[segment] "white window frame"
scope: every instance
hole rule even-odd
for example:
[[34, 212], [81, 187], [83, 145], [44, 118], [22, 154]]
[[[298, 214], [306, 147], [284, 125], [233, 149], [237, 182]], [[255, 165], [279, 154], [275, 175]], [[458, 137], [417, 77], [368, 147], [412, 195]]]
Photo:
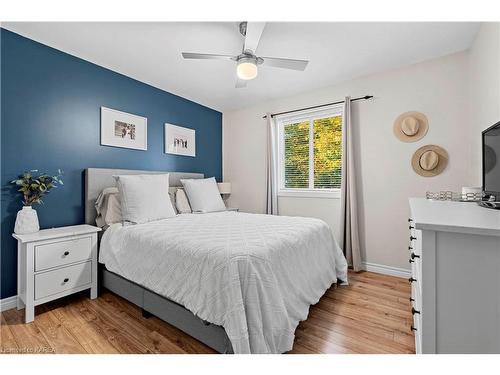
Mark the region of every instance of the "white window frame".
[[[289, 197], [307, 197], [322, 198], [339, 199], [341, 195], [339, 188], [331, 189], [326, 189], [314, 188], [314, 140], [313, 125], [314, 119], [328, 117], [343, 116], [343, 104], [324, 107], [320, 109], [307, 110], [291, 114], [276, 116], [275, 118], [277, 129], [278, 173], [278, 196]], [[284, 147], [284, 126], [290, 124], [304, 121], [309, 119], [309, 188], [300, 189], [298, 188], [285, 188]]]

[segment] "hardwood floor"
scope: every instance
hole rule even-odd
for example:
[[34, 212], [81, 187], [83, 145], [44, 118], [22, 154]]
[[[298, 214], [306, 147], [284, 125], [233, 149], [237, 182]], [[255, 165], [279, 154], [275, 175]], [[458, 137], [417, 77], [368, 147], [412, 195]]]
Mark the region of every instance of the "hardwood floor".
[[[90, 300], [87, 293], [81, 293], [36, 307], [35, 322], [23, 324], [24, 310], [18, 311], [14, 309], [1, 313], [0, 353], [214, 353], [214, 351], [181, 331], [157, 318], [143, 318], [139, 308], [110, 292], [105, 291], [95, 300]], [[299, 325], [292, 353], [414, 353], [414, 338], [410, 331], [412, 320], [409, 303], [410, 289], [407, 280], [368, 272], [350, 273], [349, 286], [329, 289], [317, 305], [311, 307], [308, 319]]]

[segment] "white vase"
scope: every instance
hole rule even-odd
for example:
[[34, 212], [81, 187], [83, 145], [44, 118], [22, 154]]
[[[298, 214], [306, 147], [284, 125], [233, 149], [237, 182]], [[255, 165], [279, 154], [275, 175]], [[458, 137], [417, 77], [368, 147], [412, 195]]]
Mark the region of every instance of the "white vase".
[[39, 231], [39, 223], [37, 213], [31, 206], [24, 206], [17, 214], [14, 231], [17, 234], [25, 234], [34, 233]]

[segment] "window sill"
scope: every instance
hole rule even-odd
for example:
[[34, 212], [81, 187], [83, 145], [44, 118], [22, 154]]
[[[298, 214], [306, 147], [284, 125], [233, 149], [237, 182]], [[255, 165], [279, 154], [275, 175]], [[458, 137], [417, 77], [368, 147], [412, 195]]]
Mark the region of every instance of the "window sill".
[[341, 199], [341, 194], [340, 189], [334, 189], [336, 190], [324, 191], [302, 190], [278, 190], [278, 197], [287, 197], [310, 198], [334, 199]]

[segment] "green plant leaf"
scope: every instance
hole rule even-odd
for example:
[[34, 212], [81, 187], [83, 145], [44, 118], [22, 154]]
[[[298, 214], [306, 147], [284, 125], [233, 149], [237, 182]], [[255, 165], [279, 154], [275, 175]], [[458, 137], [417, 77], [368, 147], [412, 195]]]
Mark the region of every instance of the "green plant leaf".
[[58, 169], [58, 175], [52, 176], [43, 173], [37, 174], [39, 170], [33, 169], [35, 170], [26, 171], [21, 174], [18, 179], [11, 180], [11, 183], [19, 186], [18, 191], [22, 194], [24, 199], [22, 201], [24, 205], [28, 205], [30, 206], [36, 203], [43, 204], [42, 197], [50, 192], [51, 189], [58, 187], [57, 185], [63, 185], [63, 180], [59, 177], [63, 174], [63, 170]]

